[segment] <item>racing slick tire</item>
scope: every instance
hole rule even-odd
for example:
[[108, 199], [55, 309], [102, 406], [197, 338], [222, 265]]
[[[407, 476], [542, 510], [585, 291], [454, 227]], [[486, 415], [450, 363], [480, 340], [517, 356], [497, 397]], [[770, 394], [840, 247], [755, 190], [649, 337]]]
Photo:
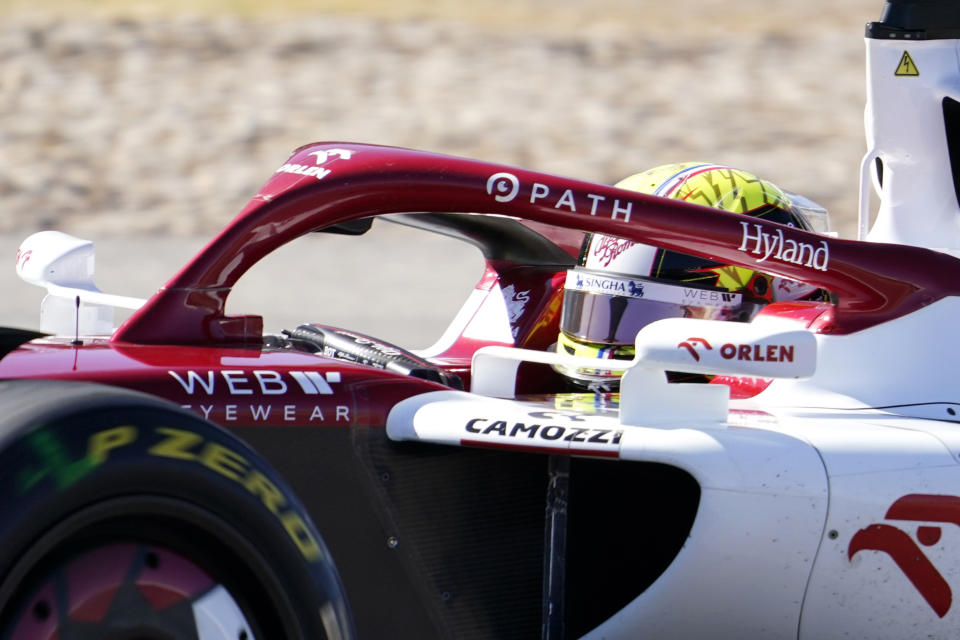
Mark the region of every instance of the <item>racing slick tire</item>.
[[170, 403], [141, 393], [83, 382], [17, 380], [0, 383], [0, 640], [103, 640], [275, 640], [352, 639], [352, 626], [341, 583], [325, 546], [303, 507], [280, 477], [254, 451], [225, 430]]

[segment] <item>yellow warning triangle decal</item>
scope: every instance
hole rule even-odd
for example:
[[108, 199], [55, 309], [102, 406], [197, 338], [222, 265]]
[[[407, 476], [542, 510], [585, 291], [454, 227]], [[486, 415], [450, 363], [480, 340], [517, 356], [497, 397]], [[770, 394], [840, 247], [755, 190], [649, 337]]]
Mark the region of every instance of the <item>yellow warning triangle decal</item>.
[[920, 74], [913, 60], [908, 52], [904, 51], [897, 68], [895, 72], [895, 76], [919, 76]]

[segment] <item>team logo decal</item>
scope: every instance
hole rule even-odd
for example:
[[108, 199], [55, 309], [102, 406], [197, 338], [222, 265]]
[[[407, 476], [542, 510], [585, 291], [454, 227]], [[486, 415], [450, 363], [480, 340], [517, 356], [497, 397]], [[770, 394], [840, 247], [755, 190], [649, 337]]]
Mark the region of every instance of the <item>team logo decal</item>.
[[520, 195], [522, 186], [529, 189], [529, 197], [524, 192], [524, 197], [529, 203], [550, 206], [554, 209], [624, 221], [629, 222], [632, 212], [633, 202], [620, 200], [615, 198], [610, 201], [607, 196], [586, 192], [576, 191], [568, 188], [558, 194], [557, 189], [543, 183], [533, 182], [525, 186], [516, 175], [506, 172], [496, 172], [487, 178], [485, 186], [486, 193], [494, 198], [497, 202], [504, 203], [512, 202]]
[[491, 175], [488, 179], [486, 185], [486, 190], [488, 194], [493, 195], [496, 201], [501, 202], [509, 202], [513, 200], [519, 192], [519, 180], [515, 175], [505, 172], [500, 172]]
[[[724, 343], [718, 350], [720, 357], [726, 360], [733, 360], [763, 362], [782, 362], [793, 363], [795, 356], [795, 345], [785, 344], [742, 344]], [[694, 360], [699, 362], [701, 358], [700, 351], [701, 347], [704, 351], [713, 351], [713, 347], [706, 339], [698, 337], [690, 337], [678, 344], [677, 349], [686, 349]]]
[[[605, 277], [573, 270], [573, 279], [572, 286], [577, 290], [598, 293], [607, 293], [638, 298], [644, 297], [644, 282], [620, 277]], [[567, 286], [572, 284], [569, 278]]]
[[[886, 524], [873, 524], [860, 530], [852, 537], [848, 549], [848, 557], [851, 561], [858, 552], [866, 550], [881, 551], [889, 556], [939, 617], [943, 618], [952, 606], [952, 591], [945, 579], [923, 552], [920, 545], [929, 547], [938, 543], [943, 529], [939, 526], [919, 525], [916, 529], [916, 543], [910, 534], [898, 527]], [[897, 499], [888, 510], [885, 517], [889, 520], [936, 522], [960, 525], [960, 497], [943, 495], [911, 494]]]
[[530, 300], [530, 290], [521, 291], [517, 291], [514, 285], [512, 284], [503, 289], [503, 294], [507, 309], [508, 319], [511, 326], [511, 332], [514, 338], [517, 338], [519, 327], [517, 323], [523, 315], [527, 304]]
[[592, 251], [594, 256], [598, 258], [601, 265], [606, 267], [628, 249], [636, 244], [632, 241], [608, 236], [595, 236], [599, 239], [593, 243]]
[[755, 262], [762, 263], [770, 259], [783, 262], [806, 266], [824, 272], [828, 270], [829, 260], [829, 246], [825, 240], [821, 240], [814, 244], [797, 241], [785, 236], [782, 229], [778, 229], [768, 232], [763, 225], [756, 223], [751, 225], [746, 222], [741, 222], [742, 230], [742, 239], [738, 250], [754, 256], [761, 256]]
[[700, 360], [700, 356], [697, 350], [697, 346], [701, 345], [708, 350], [712, 350], [712, 347], [706, 339], [695, 337], [691, 337], [679, 344], [677, 348], [685, 348], [697, 362]]
[[494, 446], [501, 445], [577, 451], [582, 454], [606, 457], [617, 457], [624, 429], [607, 428], [592, 426], [584, 418], [572, 413], [557, 411], [533, 411], [528, 414], [533, 421], [479, 417], [468, 419], [463, 426], [464, 434], [460, 442], [472, 446]]
[[18, 249], [16, 262], [17, 264], [17, 270], [18, 272], [22, 271], [26, 264], [29, 260], [32, 255], [32, 250], [26, 250]]
[[288, 173], [314, 177], [318, 180], [322, 179], [331, 173], [331, 170], [322, 166], [331, 160], [351, 160], [354, 150], [344, 149], [329, 149], [312, 152], [306, 155], [314, 157], [314, 165], [293, 163], [286, 163], [277, 170], [276, 173]]
[[[334, 386], [341, 382], [340, 371], [252, 370], [213, 370], [199, 371], [190, 369], [182, 372], [167, 370], [169, 374], [187, 396], [188, 402], [180, 405], [217, 422], [240, 422], [248, 420], [255, 423], [272, 422], [288, 423], [297, 422], [315, 423], [350, 421], [350, 405], [337, 403], [339, 398]], [[322, 401], [324, 404], [304, 403], [297, 389], [309, 400]]]

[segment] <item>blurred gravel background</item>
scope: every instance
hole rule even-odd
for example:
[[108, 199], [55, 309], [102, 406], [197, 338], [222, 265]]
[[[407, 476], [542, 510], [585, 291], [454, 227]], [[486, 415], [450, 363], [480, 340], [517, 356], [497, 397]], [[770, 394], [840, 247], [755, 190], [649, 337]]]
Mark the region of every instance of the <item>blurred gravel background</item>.
[[587, 1], [452, 2], [417, 0], [298, 3], [287, 0], [268, 10], [225, 0], [170, 1], [160, 4], [42, 0], [32, 2], [0, 1], [0, 232], [23, 234], [36, 229], [57, 228], [92, 237], [138, 234], [211, 234], [235, 214], [296, 146], [315, 140], [348, 140], [405, 146], [469, 156], [607, 183], [659, 163], [695, 159], [732, 164], [758, 172], [829, 207], [844, 235], [853, 232], [858, 161], [863, 151], [863, 23], [880, 17], [881, 0], [850, 0], [774, 3], [765, 0]]
[[[672, 3], [643, 0], [274, 0], [167, 0], [156, 2], [109, 0], [0, 0], [0, 252], [9, 256], [8, 269], [0, 269], [0, 325], [37, 326], [41, 291], [16, 279], [12, 261], [21, 238], [36, 230], [56, 228], [97, 242], [97, 282], [105, 291], [147, 298], [244, 205], [295, 147], [316, 140], [343, 140], [421, 148], [608, 183], [660, 163], [689, 160], [725, 163], [751, 170], [826, 205], [842, 237], [854, 235], [859, 160], [864, 150], [864, 22], [880, 18], [883, 0], [807, 0], [800, 2], [681, 0]], [[424, 241], [386, 224], [379, 234], [358, 239], [308, 238], [302, 253], [281, 253], [243, 278], [231, 299], [231, 312], [262, 313], [272, 330], [311, 320], [344, 325], [410, 346], [424, 346], [437, 336], [472, 287], [480, 268], [479, 253], [440, 237]], [[381, 277], [366, 273], [380, 266], [402, 265]], [[399, 304], [386, 302], [397, 291], [404, 297]]]

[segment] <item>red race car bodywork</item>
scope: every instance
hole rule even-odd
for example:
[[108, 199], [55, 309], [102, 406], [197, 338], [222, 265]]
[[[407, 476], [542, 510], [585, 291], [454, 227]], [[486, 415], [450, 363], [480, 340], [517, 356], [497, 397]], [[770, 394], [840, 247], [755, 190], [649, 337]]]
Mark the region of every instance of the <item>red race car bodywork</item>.
[[[25, 240], [16, 265], [22, 278], [48, 288], [43, 317], [49, 332], [3, 331], [0, 375], [0, 640], [34, 638], [299, 638], [758, 637], [782, 638], [953, 636], [960, 622], [951, 593], [960, 583], [956, 554], [960, 439], [954, 378], [960, 357], [954, 326], [960, 307], [960, 250], [952, 244], [957, 189], [960, 112], [942, 87], [957, 85], [955, 43], [960, 17], [933, 2], [925, 10], [957, 26], [923, 31], [914, 22], [931, 17], [892, 1], [884, 21], [868, 27], [871, 61], [895, 69], [904, 44], [923, 76], [873, 75], [864, 184], [874, 181], [883, 201], [871, 238], [849, 240], [666, 198], [495, 164], [407, 149], [339, 142], [298, 148], [229, 224], [147, 301], [102, 294], [93, 284], [89, 243], [47, 231]], [[232, 289], [250, 268], [284, 244], [315, 231], [357, 235], [386, 221], [457, 238], [482, 250], [486, 267], [463, 307], [435, 346], [416, 352], [312, 317], [280, 333], [266, 332], [260, 315], [226, 313]], [[556, 352], [565, 281], [589, 233], [603, 234], [767, 273], [829, 292], [830, 300], [768, 303], [749, 323], [666, 317], [638, 330], [633, 360], [621, 360], [620, 393], [571, 393], [561, 368], [609, 369], [609, 361]], [[912, 122], [932, 125], [903, 142], [885, 117], [892, 105], [934, 106]], [[117, 306], [134, 310], [116, 330], [100, 311]], [[667, 382], [676, 371], [698, 376], [699, 382]], [[919, 86], [931, 101], [912, 100]]]

